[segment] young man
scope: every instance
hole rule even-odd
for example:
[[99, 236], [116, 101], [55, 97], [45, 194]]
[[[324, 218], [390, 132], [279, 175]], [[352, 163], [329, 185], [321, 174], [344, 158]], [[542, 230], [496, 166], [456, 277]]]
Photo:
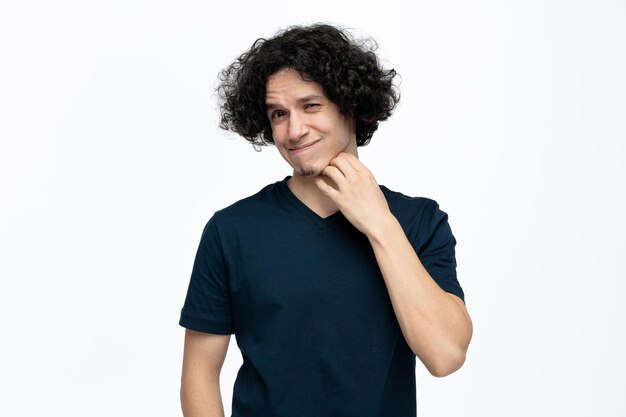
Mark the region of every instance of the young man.
[[392, 82], [396, 71], [382, 69], [369, 43], [358, 42], [332, 26], [318, 25], [306, 27], [293, 27], [268, 40], [260, 40], [221, 73], [222, 127], [237, 132], [256, 145], [273, 143], [293, 170], [293, 174], [214, 214], [203, 231], [180, 321], [186, 330], [181, 395], [184, 416], [224, 416], [218, 379], [231, 335], [235, 333], [244, 361], [234, 386], [232, 416], [359, 416], [416, 416], [415, 359], [416, 355], [434, 376], [447, 376], [463, 364], [473, 328], [464, 303], [464, 294], [456, 278], [455, 241], [443, 211], [433, 199], [408, 197], [378, 185], [371, 172], [358, 159], [357, 147], [368, 143], [381, 120], [388, 118], [399, 99]]

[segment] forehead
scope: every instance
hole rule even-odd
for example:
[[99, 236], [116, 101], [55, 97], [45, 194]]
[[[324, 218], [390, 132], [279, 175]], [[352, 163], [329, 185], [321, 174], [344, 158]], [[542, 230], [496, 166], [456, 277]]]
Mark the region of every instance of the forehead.
[[280, 100], [299, 99], [305, 96], [312, 95], [322, 96], [326, 98], [322, 87], [316, 82], [305, 80], [299, 71], [290, 69], [283, 69], [268, 77], [266, 84], [266, 101], [272, 100]]

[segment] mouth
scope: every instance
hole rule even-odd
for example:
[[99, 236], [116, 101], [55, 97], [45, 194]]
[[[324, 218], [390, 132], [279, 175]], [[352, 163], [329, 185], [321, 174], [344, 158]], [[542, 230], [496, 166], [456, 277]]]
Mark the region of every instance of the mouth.
[[310, 142], [306, 144], [291, 148], [288, 148], [290, 152], [295, 152], [295, 153], [303, 151], [308, 149], [312, 147], [322, 139], [317, 139], [317, 140]]

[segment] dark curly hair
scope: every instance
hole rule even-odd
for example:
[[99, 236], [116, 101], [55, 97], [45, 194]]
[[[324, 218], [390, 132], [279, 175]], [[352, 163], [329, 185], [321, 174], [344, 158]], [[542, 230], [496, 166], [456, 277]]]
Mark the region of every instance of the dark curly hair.
[[292, 26], [269, 39], [258, 38], [250, 48], [219, 74], [220, 83], [217, 90], [221, 113], [220, 127], [237, 133], [255, 145], [273, 144], [272, 130], [265, 106], [266, 84], [268, 77], [285, 68], [298, 70], [306, 80], [318, 83], [323, 89], [327, 97], [336, 104], [342, 114], [355, 117], [357, 146], [367, 145], [378, 126], [379, 122], [388, 118], [399, 101], [399, 92], [393, 82], [396, 73], [395, 69], [386, 70], [381, 67], [375, 52], [377, 45], [373, 39], [355, 40], [344, 32], [330, 25], [317, 24], [310, 26]]

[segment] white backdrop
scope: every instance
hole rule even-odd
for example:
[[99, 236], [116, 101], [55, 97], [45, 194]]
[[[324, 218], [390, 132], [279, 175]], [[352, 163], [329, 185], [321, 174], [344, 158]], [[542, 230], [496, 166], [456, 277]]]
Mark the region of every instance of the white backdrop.
[[[622, 1], [522, 1], [368, 2], [362, 0], [302, 2], [101, 1], [9, 1], [0, 5], [0, 320], [2, 339], [0, 360], [1, 416], [181, 416], [178, 395], [184, 330], [177, 324], [202, 228], [213, 212], [289, 174], [289, 168], [271, 147], [258, 154], [242, 140], [218, 130], [214, 90], [217, 72], [256, 40], [290, 24], [323, 21], [354, 29], [352, 33], [376, 37], [384, 62], [402, 74], [401, 105], [360, 154], [382, 184], [408, 194], [433, 197], [447, 213], [457, 241], [458, 273], [476, 329], [465, 367], [447, 378], [437, 380], [417, 365], [419, 416], [570, 416], [626, 416], [626, 237], [626, 3]], [[233, 338], [222, 376], [225, 407], [229, 416], [232, 385], [241, 360]]]

